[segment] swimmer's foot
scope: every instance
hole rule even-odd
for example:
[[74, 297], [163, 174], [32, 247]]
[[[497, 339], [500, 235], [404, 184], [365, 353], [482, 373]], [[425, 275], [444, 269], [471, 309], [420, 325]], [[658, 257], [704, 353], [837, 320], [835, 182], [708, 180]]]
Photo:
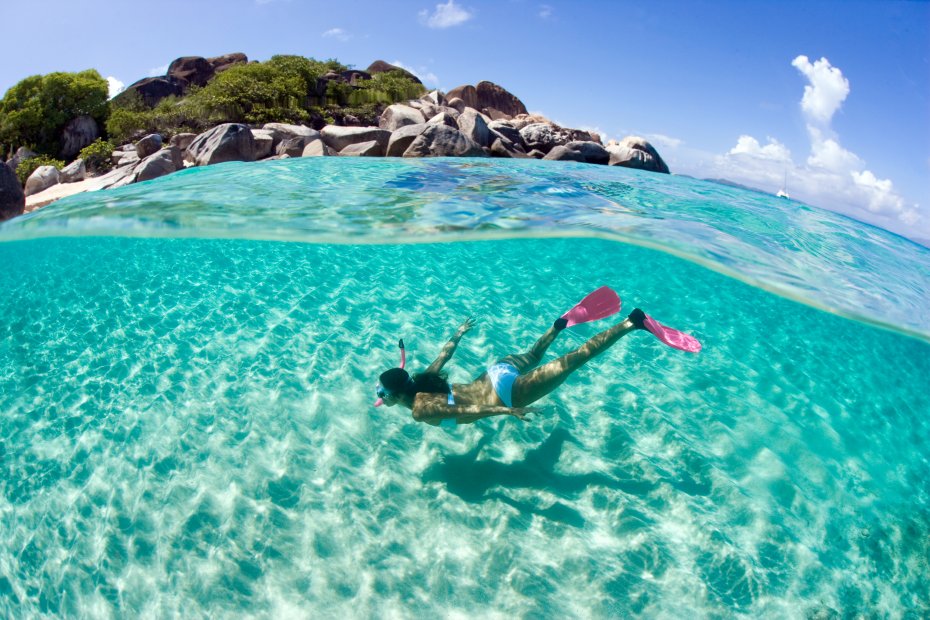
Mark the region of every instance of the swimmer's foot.
[[558, 331], [567, 327], [600, 319], [610, 316], [620, 311], [621, 301], [616, 292], [606, 286], [603, 286], [589, 294], [554, 323], [553, 327]]
[[663, 343], [670, 347], [687, 352], [696, 353], [700, 351], [702, 347], [701, 343], [697, 339], [690, 335], [664, 325], [647, 315], [641, 310], [637, 308], [628, 317], [637, 329], [644, 329], [652, 334]]

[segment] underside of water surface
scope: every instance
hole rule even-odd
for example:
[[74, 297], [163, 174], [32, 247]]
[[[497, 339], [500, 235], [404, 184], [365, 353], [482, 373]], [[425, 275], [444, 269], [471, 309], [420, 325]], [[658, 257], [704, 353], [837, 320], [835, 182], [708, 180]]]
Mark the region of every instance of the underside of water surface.
[[[393, 206], [412, 212], [392, 220], [344, 184], [342, 196], [319, 179], [332, 163], [312, 165], [322, 191], [304, 188], [306, 162], [291, 166], [269, 166], [281, 193], [293, 192], [291, 221], [279, 201], [273, 223], [237, 210], [240, 169], [189, 172], [186, 184], [168, 179], [120, 194], [88, 195], [6, 227], [0, 251], [0, 436], [0, 616], [130, 616], [405, 617], [429, 615], [483, 617], [671, 617], [926, 616], [930, 563], [930, 393], [930, 353], [921, 316], [901, 333], [827, 312], [848, 291], [880, 281], [867, 265], [914, 251], [864, 227], [840, 237], [883, 237], [879, 250], [855, 253], [829, 284], [807, 277], [807, 267], [829, 262], [829, 255], [803, 249], [761, 249], [752, 232], [727, 234], [755, 248], [711, 269], [701, 252], [662, 241], [551, 237], [465, 241], [446, 235], [441, 243], [367, 243], [378, 234], [412, 240], [427, 229], [445, 231], [458, 213], [472, 231], [486, 212], [495, 232], [510, 218], [559, 220], [558, 201], [539, 210], [540, 200], [566, 188], [550, 181], [528, 191], [526, 176], [549, 176], [549, 168], [483, 169], [519, 209], [500, 213], [487, 180], [432, 178], [417, 187], [418, 168], [370, 169], [355, 185], [402, 184]], [[493, 417], [449, 432], [415, 422], [405, 408], [372, 408], [376, 376], [397, 363], [396, 339], [405, 338], [410, 369], [425, 369], [465, 316], [480, 317], [447, 367], [452, 383], [470, 382], [498, 357], [527, 349], [573, 302], [603, 283], [618, 290], [625, 306], [620, 316], [566, 330], [551, 347], [547, 360], [568, 352], [636, 307], [702, 340], [698, 356], [672, 350], [644, 332], [634, 332], [576, 372], [529, 422]], [[571, 185], [613, 182], [633, 189], [621, 206], [646, 213], [663, 199], [649, 175], [568, 168]], [[189, 237], [221, 235], [218, 197], [203, 190], [199, 207], [184, 202], [197, 183], [229, 196], [231, 237], [246, 235], [293, 239], [343, 224], [339, 243]], [[919, 260], [909, 296], [873, 322], [889, 326], [926, 292]], [[726, 229], [727, 199], [714, 195], [694, 230]], [[750, 253], [758, 265], [780, 264], [786, 278], [755, 274], [741, 272]], [[799, 302], [768, 292], [790, 280], [814, 298]], [[820, 247], [850, 247], [825, 234]]]

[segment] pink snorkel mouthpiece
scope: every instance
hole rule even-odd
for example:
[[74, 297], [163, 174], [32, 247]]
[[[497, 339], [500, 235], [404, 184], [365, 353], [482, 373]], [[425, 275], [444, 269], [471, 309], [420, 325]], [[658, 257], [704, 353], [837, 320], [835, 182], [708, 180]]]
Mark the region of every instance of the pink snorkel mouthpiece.
[[[384, 396], [381, 395], [387, 392], [379, 382], [376, 386], [376, 392], [379, 396], [374, 403], [374, 407], [382, 406], [384, 402]], [[400, 350], [400, 368], [404, 370], [406, 363], [406, 354], [403, 339], [399, 339], [398, 346]]]

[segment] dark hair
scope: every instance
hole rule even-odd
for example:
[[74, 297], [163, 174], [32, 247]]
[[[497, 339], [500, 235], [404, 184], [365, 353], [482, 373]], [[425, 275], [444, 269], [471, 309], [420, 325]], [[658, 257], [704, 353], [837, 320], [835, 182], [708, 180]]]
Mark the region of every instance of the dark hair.
[[448, 393], [450, 389], [446, 373], [437, 373], [427, 372], [415, 374], [411, 377], [405, 370], [398, 368], [393, 368], [381, 374], [379, 378], [381, 385], [391, 392], [399, 394], [403, 393], [413, 397], [418, 392], [435, 393]]

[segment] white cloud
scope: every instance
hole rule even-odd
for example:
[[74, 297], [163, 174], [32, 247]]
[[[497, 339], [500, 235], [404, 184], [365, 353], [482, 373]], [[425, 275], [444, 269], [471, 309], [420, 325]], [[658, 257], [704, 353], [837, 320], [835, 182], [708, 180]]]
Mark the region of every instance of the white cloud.
[[334, 38], [340, 41], [345, 42], [349, 41], [352, 37], [348, 32], [341, 28], [332, 28], [322, 33], [321, 37], [328, 38]]
[[791, 156], [790, 151], [783, 144], [772, 138], [768, 138], [768, 143], [764, 147], [754, 138], [748, 135], [741, 135], [738, 139], [736, 145], [729, 151], [728, 155], [746, 155], [753, 157], [776, 161], [786, 162], [791, 160]]
[[553, 14], [553, 7], [547, 4], [539, 5], [539, 11], [538, 16], [542, 19], [546, 19], [550, 18]]
[[150, 68], [148, 72], [148, 77], [155, 77], [166, 76], [170, 63], [167, 63], [159, 67]]
[[445, 4], [437, 4], [432, 14], [426, 9], [419, 11], [420, 22], [431, 28], [443, 29], [459, 25], [467, 21], [473, 17], [473, 14], [460, 6], [455, 4], [454, 0], [450, 0]]
[[805, 87], [801, 103], [802, 110], [809, 121], [826, 124], [830, 122], [833, 115], [839, 108], [850, 92], [849, 82], [838, 68], [832, 66], [826, 58], [822, 58], [811, 64], [807, 56], [799, 55], [793, 60], [792, 65], [800, 71], [810, 83]]
[[106, 78], [108, 85], [108, 98], [111, 99], [124, 90], [125, 86], [123, 82], [112, 76], [107, 76]]
[[426, 68], [421, 66], [417, 69], [407, 65], [397, 59], [389, 63], [406, 70], [413, 74], [422, 81], [425, 85], [439, 87], [439, 80], [437, 76]]

